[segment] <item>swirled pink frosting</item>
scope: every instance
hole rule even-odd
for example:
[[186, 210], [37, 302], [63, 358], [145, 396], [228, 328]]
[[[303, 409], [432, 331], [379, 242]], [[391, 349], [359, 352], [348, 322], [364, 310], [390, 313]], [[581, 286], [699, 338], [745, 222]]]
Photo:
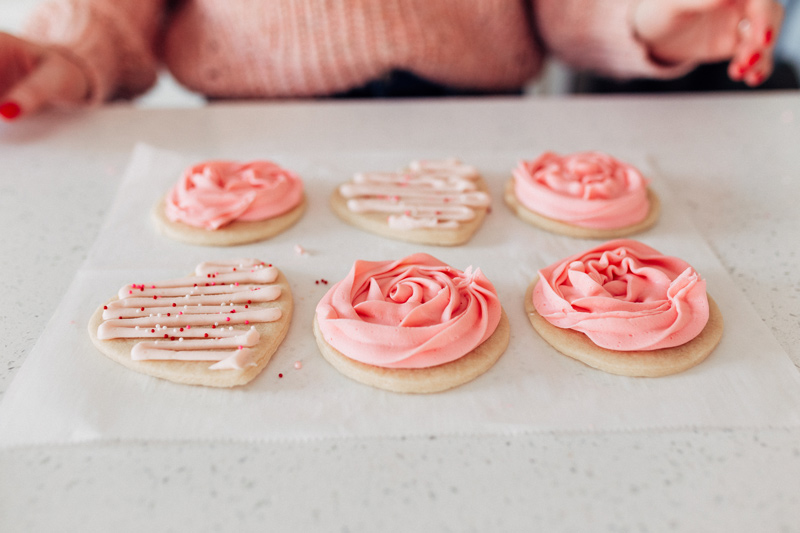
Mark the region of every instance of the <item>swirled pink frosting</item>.
[[597, 229], [623, 228], [645, 220], [650, 208], [646, 188], [648, 182], [637, 169], [610, 156], [599, 152], [582, 152], [564, 156], [551, 152], [546, 152], [533, 161], [521, 161], [513, 173], [515, 194], [519, 202], [530, 210], [550, 218], [578, 226]]
[[577, 254], [539, 271], [539, 280], [533, 291], [533, 303], [538, 313], [555, 326], [584, 332], [597, 346], [618, 351], [653, 350], [681, 345], [696, 337], [706, 325], [709, 314], [706, 284], [689, 264], [678, 258], [665, 256], [638, 241], [621, 239], [608, 242], [585, 252]]
[[269, 161], [258, 161], [247, 163], [227, 161], [210, 161], [197, 164], [186, 169], [178, 183], [167, 195], [166, 214], [170, 220], [210, 230], [215, 230], [234, 221], [258, 221], [272, 218], [287, 212], [299, 205], [303, 197], [303, 183], [297, 175]]
[[501, 317], [501, 306], [494, 287], [479, 269], [461, 272], [427, 254], [418, 253], [396, 261], [356, 261], [348, 275], [330, 289], [317, 306], [316, 315], [320, 330], [326, 342], [350, 358], [367, 364], [389, 368], [424, 368], [444, 364], [462, 357], [486, 340], [495, 330]]

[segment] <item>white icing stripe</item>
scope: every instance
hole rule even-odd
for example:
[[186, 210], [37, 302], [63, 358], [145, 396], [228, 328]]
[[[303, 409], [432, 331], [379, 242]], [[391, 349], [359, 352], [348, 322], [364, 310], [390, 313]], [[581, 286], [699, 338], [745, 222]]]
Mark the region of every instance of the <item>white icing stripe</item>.
[[107, 307], [111, 310], [123, 308], [133, 308], [140, 307], [151, 308], [157, 305], [161, 307], [169, 307], [179, 311], [183, 306], [216, 305], [233, 303], [238, 304], [244, 304], [248, 302], [259, 303], [274, 301], [280, 297], [281, 291], [280, 287], [274, 286], [267, 286], [262, 289], [247, 291], [242, 291], [217, 295], [195, 295], [190, 293], [178, 298], [145, 298], [134, 295], [109, 303]]
[[388, 225], [395, 229], [434, 228], [448, 228], [457, 227], [457, 223], [475, 218], [475, 209], [490, 206], [490, 198], [487, 193], [477, 190], [476, 180], [478, 175], [474, 168], [452, 159], [447, 160], [412, 162], [407, 171], [398, 173], [378, 172], [356, 174], [351, 182], [340, 186], [339, 191], [347, 200], [347, 208], [354, 212], [361, 213], [377, 212], [403, 216], [388, 216]]
[[246, 347], [258, 344], [260, 334], [252, 325], [246, 331], [232, 326], [278, 321], [282, 314], [279, 308], [255, 305], [276, 300], [281, 296], [281, 287], [270, 284], [278, 278], [278, 269], [259, 261], [242, 259], [227, 262], [203, 263], [196, 267], [197, 275], [149, 284], [130, 284], [120, 290], [119, 299], [106, 305], [97, 333], [98, 339], [154, 339], [137, 343], [130, 352], [133, 360], [151, 360], [218, 361], [211, 369], [241, 369], [252, 365], [255, 352]]
[[117, 337], [118, 328], [131, 328], [137, 326], [141, 328], [170, 327], [214, 325], [219, 326], [224, 326], [244, 324], [274, 322], [281, 318], [281, 309], [273, 308], [262, 308], [253, 310], [247, 310], [235, 313], [208, 313], [193, 315], [181, 315], [142, 317], [137, 318], [109, 319], [104, 321], [98, 329], [98, 338], [105, 340]]
[[[126, 286], [120, 289], [118, 296], [122, 298], [139, 297], [149, 297], [156, 296], [160, 297], [183, 296], [186, 294], [186, 287], [162, 288], [145, 288], [141, 285], [137, 285], [135, 289], [130, 286]], [[206, 286], [199, 286], [191, 287], [190, 292], [192, 296], [199, 295], [222, 294], [228, 294], [260, 289], [264, 285], [246, 284], [217, 284]]]

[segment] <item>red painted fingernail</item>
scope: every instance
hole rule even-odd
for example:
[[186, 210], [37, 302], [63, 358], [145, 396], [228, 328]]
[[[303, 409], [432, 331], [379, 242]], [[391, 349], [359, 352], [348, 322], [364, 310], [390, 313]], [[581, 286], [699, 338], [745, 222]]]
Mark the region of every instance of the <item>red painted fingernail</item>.
[[755, 76], [754, 81], [756, 85], [760, 85], [764, 80], [764, 76], [763, 73], [759, 72], [755, 74]]
[[21, 112], [21, 108], [17, 103], [13, 102], [7, 102], [0, 105], [0, 115], [8, 120], [14, 120], [19, 116]]
[[767, 28], [765, 32], [764, 39], [764, 43], [765, 45], [769, 45], [772, 41], [773, 37], [773, 29], [771, 28]]
[[759, 60], [761, 58], [761, 54], [759, 52], [755, 52], [750, 58], [748, 62], [748, 66], [751, 67], [755, 65]]

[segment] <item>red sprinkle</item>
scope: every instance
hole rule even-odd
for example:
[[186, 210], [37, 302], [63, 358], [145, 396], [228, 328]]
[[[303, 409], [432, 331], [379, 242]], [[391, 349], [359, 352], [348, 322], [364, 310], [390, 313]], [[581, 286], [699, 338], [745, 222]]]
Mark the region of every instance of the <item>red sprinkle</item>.
[[119, 315], [119, 319], [122, 319], [124, 317], [120, 316]]
[[184, 330], [185, 329], [181, 327], [179, 331], [183, 332]]
[[172, 307], [176, 307], [176, 303], [172, 303]]
[[168, 338], [168, 334], [164, 334], [164, 338]]
[[279, 373], [278, 377], [281, 378], [283, 377], [283, 374], [281, 373]]
[[208, 332], [207, 334], [206, 332], [204, 335], [205, 338], [208, 338], [209, 336]]
[[142, 307], [141, 306], [140, 311], [144, 311], [144, 309], [146, 308]]
[[229, 312], [231, 313], [235, 313], [236, 311], [237, 310], [233, 309]]
[[155, 332], [155, 329], [151, 329], [150, 332], [153, 333]]
[[108, 307], [104, 305], [103, 308], [105, 310], [109, 309], [108, 308]]
[[154, 295], [153, 298], [155, 300], [158, 298], [157, 295]]

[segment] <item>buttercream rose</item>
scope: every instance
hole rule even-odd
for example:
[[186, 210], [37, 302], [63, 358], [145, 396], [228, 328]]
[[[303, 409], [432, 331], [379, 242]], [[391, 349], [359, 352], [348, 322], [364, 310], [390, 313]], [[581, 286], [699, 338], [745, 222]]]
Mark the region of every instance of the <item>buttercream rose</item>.
[[228, 161], [208, 161], [187, 168], [179, 181], [166, 197], [166, 215], [172, 222], [182, 222], [193, 226], [214, 230], [235, 221], [261, 221], [284, 214], [300, 204], [303, 197], [303, 185], [301, 179], [294, 173], [268, 161], [258, 161], [247, 163], [240, 163]]
[[705, 282], [689, 264], [678, 258], [666, 256], [637, 241], [621, 239], [608, 242], [586, 252], [577, 254], [539, 271], [539, 279], [533, 291], [533, 303], [537, 312], [554, 326], [576, 330], [585, 333], [597, 346], [618, 351], [652, 350], [677, 346], [690, 341], [702, 331], [708, 321], [709, 309]]
[[519, 202], [530, 210], [550, 218], [583, 227], [599, 229], [612, 229], [626, 227], [640, 222], [646, 218], [650, 207], [647, 195], [647, 181], [637, 169], [606, 154], [598, 152], [582, 152], [564, 156], [551, 152], [546, 152], [533, 161], [521, 161], [513, 173], [515, 194]]
[[356, 261], [348, 275], [330, 289], [316, 307], [316, 316], [320, 330], [326, 342], [348, 357], [367, 364], [389, 368], [424, 368], [444, 364], [464, 356], [487, 339], [495, 330], [501, 317], [501, 307], [494, 287], [479, 269], [459, 271], [427, 254], [418, 253], [396, 261]]

